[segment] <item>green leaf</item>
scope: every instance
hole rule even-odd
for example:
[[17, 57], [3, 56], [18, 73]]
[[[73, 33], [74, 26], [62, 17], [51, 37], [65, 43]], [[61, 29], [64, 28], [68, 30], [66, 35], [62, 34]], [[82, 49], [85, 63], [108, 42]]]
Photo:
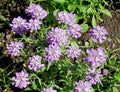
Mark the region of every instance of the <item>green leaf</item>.
[[47, 68], [47, 72], [48, 71], [52, 64], [52, 62], [48, 62]]
[[110, 17], [112, 18], [112, 14], [110, 13], [111, 12], [106, 9], [98, 9], [98, 11], [99, 11], [104, 14], [105, 14]]
[[53, 15], [56, 15], [58, 13], [59, 9], [57, 9], [53, 11]]
[[114, 77], [116, 80], [116, 81], [120, 82], [120, 71], [119, 73], [115, 73], [114, 76]]
[[93, 14], [92, 21], [92, 25], [93, 27], [97, 26], [96, 20], [94, 15]]
[[89, 27], [88, 24], [81, 24], [81, 27], [84, 28], [80, 31], [83, 33], [87, 32]]
[[65, 0], [54, 0], [54, 2], [61, 3], [61, 4], [65, 3]]
[[118, 89], [115, 87], [113, 87], [113, 92], [118, 92]]
[[68, 8], [69, 11], [74, 11], [76, 9], [76, 5], [70, 4], [69, 4], [67, 8]]

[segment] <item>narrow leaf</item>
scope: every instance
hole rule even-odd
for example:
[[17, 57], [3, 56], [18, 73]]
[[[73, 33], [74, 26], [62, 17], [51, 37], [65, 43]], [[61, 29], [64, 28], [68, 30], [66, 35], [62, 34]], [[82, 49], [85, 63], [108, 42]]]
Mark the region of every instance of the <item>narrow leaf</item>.
[[93, 14], [92, 21], [92, 26], [95, 27], [97, 25], [96, 20], [94, 15]]

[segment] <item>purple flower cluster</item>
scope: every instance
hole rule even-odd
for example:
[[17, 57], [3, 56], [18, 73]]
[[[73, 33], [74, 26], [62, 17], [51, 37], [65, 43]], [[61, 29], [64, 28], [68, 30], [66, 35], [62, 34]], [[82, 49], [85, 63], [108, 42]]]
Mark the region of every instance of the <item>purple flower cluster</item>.
[[23, 49], [24, 45], [23, 42], [12, 41], [10, 45], [7, 46], [8, 53], [12, 56], [17, 56], [21, 49]]
[[37, 20], [42, 19], [43, 19], [49, 14], [39, 5], [31, 4], [30, 6], [25, 9], [25, 13], [26, 13], [34, 19], [39, 19]]
[[12, 77], [12, 80], [15, 81], [11, 84], [14, 85], [16, 87], [21, 88], [19, 89], [26, 88], [30, 83], [28, 76], [29, 76], [27, 72], [20, 71], [22, 72], [17, 72], [15, 77]]
[[44, 88], [42, 92], [58, 92], [52, 88], [54, 87], [51, 87], [47, 89]]
[[17, 34], [22, 35], [25, 31], [26, 30], [28, 29], [27, 24], [27, 23], [26, 19], [24, 19], [19, 16], [18, 17], [13, 19], [12, 22], [12, 24], [10, 24], [10, 27], [12, 27], [12, 32], [15, 32]]
[[54, 44], [55, 43], [59, 45], [60, 46], [63, 44], [67, 44], [68, 40], [69, 35], [68, 37], [67, 33], [65, 29], [63, 29], [56, 27], [57, 28], [53, 28], [48, 32], [47, 37], [47, 42], [50, 44]]
[[107, 39], [106, 35], [109, 33], [107, 31], [103, 26], [99, 27], [101, 26], [97, 26], [92, 29], [90, 29], [90, 34], [89, 34], [94, 42], [104, 43], [102, 42]]
[[40, 27], [42, 23], [42, 22], [37, 19], [30, 19], [28, 23], [27, 22], [28, 29], [29, 29], [31, 33], [35, 30], [41, 29], [40, 28]]
[[74, 38], [82, 37], [81, 36], [80, 30], [84, 29], [78, 24], [73, 24], [72, 26], [68, 26], [68, 35]]
[[31, 70], [37, 71], [38, 70], [44, 66], [44, 64], [41, 64], [41, 61], [42, 57], [38, 55], [35, 55], [29, 58], [28, 68]]
[[80, 81], [75, 83], [76, 85], [75, 90], [74, 88], [73, 92], [93, 92], [91, 83], [86, 81], [84, 82], [80, 80]]
[[83, 60], [89, 62], [90, 62], [90, 67], [99, 66], [101, 66], [102, 63], [106, 61], [107, 55], [105, 53], [103, 48], [99, 47], [100, 48], [94, 49], [86, 50], [87, 54], [89, 54], [89, 56], [84, 58]]
[[76, 23], [76, 15], [75, 14], [62, 11], [60, 12], [59, 12], [55, 15], [56, 19], [57, 17], [58, 23], [64, 23], [70, 25], [72, 25]]
[[101, 76], [101, 71], [96, 69], [97, 68], [89, 68], [86, 76], [86, 81], [88, 81], [92, 84], [95, 84], [100, 82], [100, 78], [102, 75]]
[[50, 44], [49, 47], [48, 47], [44, 50], [46, 50], [46, 55], [45, 59], [49, 62], [53, 61], [54, 60], [59, 60], [59, 59], [61, 55], [61, 51], [60, 47], [56, 44]]
[[74, 46], [68, 46], [66, 53], [67, 53], [67, 57], [73, 58], [71, 59], [78, 58], [81, 54], [81, 49], [78, 48], [80, 47]]
[[30, 18], [28, 22], [27, 20], [20, 17], [20, 16], [16, 18], [15, 17], [12, 21], [12, 24], [9, 25], [12, 27], [12, 31], [16, 33], [17, 34], [21, 35], [25, 33], [24, 32], [27, 30], [30, 30], [31, 34], [34, 30], [36, 30], [40, 29], [40, 27], [42, 23], [40, 20], [41, 18], [41, 20], [45, 18], [47, 16], [47, 12], [43, 9], [42, 8], [40, 5], [37, 5], [33, 4], [28, 7], [27, 8], [25, 11], [28, 15], [29, 16], [33, 17], [31, 19]]

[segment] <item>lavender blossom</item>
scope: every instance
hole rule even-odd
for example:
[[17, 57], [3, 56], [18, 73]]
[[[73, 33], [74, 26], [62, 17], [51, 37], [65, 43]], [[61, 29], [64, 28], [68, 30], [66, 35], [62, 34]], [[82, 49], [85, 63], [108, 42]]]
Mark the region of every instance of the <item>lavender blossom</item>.
[[96, 84], [100, 82], [100, 78], [102, 75], [101, 76], [101, 71], [100, 71], [95, 68], [91, 68], [87, 70], [89, 71], [85, 74], [87, 74], [86, 77], [86, 81], [88, 81], [92, 84]]
[[73, 37], [76, 38], [81, 37], [81, 33], [79, 32], [83, 29], [79, 24], [75, 24], [73, 25], [68, 27], [68, 34]]
[[46, 54], [45, 59], [49, 62], [53, 61], [54, 60], [59, 60], [59, 59], [61, 55], [61, 51], [60, 47], [56, 44], [50, 44], [52, 45], [48, 45], [50, 46], [44, 50], [46, 50]]
[[106, 75], [107, 76], [109, 72], [109, 70], [108, 69], [104, 69], [103, 71], [103, 75]]
[[57, 44], [60, 46], [63, 44], [67, 44], [68, 40], [69, 35], [68, 37], [67, 33], [65, 29], [63, 29], [56, 27], [57, 28], [53, 28], [48, 32], [47, 37], [47, 42], [50, 44], [56, 43]]
[[44, 88], [42, 92], [58, 92], [52, 88], [54, 87], [51, 87], [47, 89]]
[[56, 19], [57, 17], [58, 23], [64, 23], [70, 25], [72, 25], [76, 23], [76, 15], [75, 14], [62, 11], [60, 12], [59, 12], [55, 15]]
[[75, 83], [76, 85], [75, 90], [74, 88], [73, 92], [93, 92], [91, 83], [86, 81], [84, 82], [80, 80], [80, 81]]
[[89, 56], [84, 58], [83, 60], [91, 63], [90, 64], [91, 67], [96, 66], [101, 66], [101, 64], [105, 62], [107, 57], [107, 55], [105, 53], [103, 48], [99, 47], [100, 48], [94, 49], [86, 50], [87, 54], [89, 54]]
[[40, 25], [43, 23], [39, 20], [37, 19], [30, 19], [27, 25], [28, 25], [28, 27], [31, 33], [35, 30], [36, 30], [40, 29]]
[[23, 42], [12, 41], [10, 45], [7, 46], [8, 53], [12, 56], [17, 56], [21, 49], [23, 49], [24, 45]]
[[18, 17], [13, 19], [12, 22], [12, 24], [10, 24], [10, 27], [12, 27], [12, 32], [16, 32], [15, 33], [20, 35], [24, 34], [24, 32], [28, 29], [27, 25], [27, 21], [19, 16]]
[[25, 13], [26, 13], [34, 19], [39, 19], [37, 20], [41, 19], [41, 20], [45, 18], [48, 14], [40, 5], [31, 4], [30, 6], [25, 9]]
[[78, 48], [80, 47], [74, 46], [68, 46], [66, 53], [67, 53], [67, 57], [73, 58], [71, 59], [78, 58], [81, 54], [81, 49]]
[[98, 26], [94, 27], [94, 28], [90, 30], [90, 34], [89, 34], [94, 42], [104, 43], [102, 42], [105, 40], [107, 40], [106, 34], [107, 36], [108, 32], [107, 31], [103, 26], [99, 27], [101, 26]]
[[19, 89], [26, 88], [30, 83], [28, 76], [29, 76], [27, 72], [20, 71], [22, 72], [17, 72], [15, 77], [12, 77], [12, 80], [15, 81], [11, 84], [14, 85], [16, 87], [21, 88]]
[[28, 68], [31, 70], [37, 71], [38, 70], [44, 66], [44, 64], [41, 64], [41, 61], [42, 57], [38, 55], [35, 55], [29, 58]]

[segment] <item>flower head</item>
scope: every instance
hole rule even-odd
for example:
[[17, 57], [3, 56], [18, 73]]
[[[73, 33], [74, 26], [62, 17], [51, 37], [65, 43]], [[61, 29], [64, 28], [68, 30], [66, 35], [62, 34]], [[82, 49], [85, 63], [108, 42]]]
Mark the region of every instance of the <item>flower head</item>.
[[106, 61], [107, 55], [105, 53], [103, 48], [99, 47], [100, 48], [94, 49], [86, 50], [87, 54], [89, 54], [89, 56], [84, 58], [83, 60], [91, 63], [90, 64], [91, 67], [96, 66], [101, 66], [102, 63]]
[[48, 45], [50, 46], [44, 50], [46, 50], [46, 55], [45, 59], [49, 62], [53, 61], [54, 60], [59, 60], [59, 59], [61, 55], [61, 51], [60, 47], [56, 44], [50, 44], [52, 45]]
[[36, 30], [40, 29], [40, 25], [43, 23], [39, 20], [37, 19], [30, 19], [28, 23], [27, 24], [29, 29], [31, 33], [35, 30]]
[[44, 88], [42, 92], [58, 92], [52, 88], [54, 87], [51, 87], [47, 89]]
[[74, 88], [73, 92], [93, 92], [91, 83], [86, 81], [84, 82], [80, 80], [80, 81], [75, 83], [76, 85], [75, 90]]
[[7, 46], [8, 53], [12, 56], [17, 56], [21, 49], [23, 49], [24, 45], [23, 42], [12, 41], [10, 45]]
[[73, 25], [68, 27], [68, 34], [73, 37], [76, 38], [81, 37], [80, 29], [81, 31], [82, 29], [82, 27], [78, 24], [73, 24]]
[[12, 77], [12, 80], [15, 81], [11, 84], [14, 85], [16, 87], [21, 88], [19, 89], [26, 88], [30, 83], [28, 76], [29, 76], [28, 73], [21, 71], [22, 72], [17, 72], [15, 77]]
[[78, 48], [80, 47], [74, 46], [68, 46], [66, 53], [67, 53], [67, 57], [74, 58], [72, 59], [77, 58], [81, 55], [81, 49]]
[[95, 68], [91, 68], [87, 70], [89, 71], [85, 74], [87, 74], [86, 77], [86, 81], [88, 81], [92, 84], [95, 84], [100, 82], [100, 78], [102, 75], [101, 76], [101, 71], [100, 71]]
[[107, 31], [103, 26], [99, 27], [101, 26], [98, 26], [94, 27], [94, 28], [90, 30], [90, 34], [89, 34], [94, 42], [104, 43], [102, 42], [107, 39], [106, 35], [109, 33]]
[[31, 70], [37, 71], [39, 69], [45, 65], [40, 63], [42, 62], [41, 61], [42, 57], [38, 55], [35, 55], [29, 58], [28, 68]]
[[63, 29], [56, 27], [57, 28], [53, 28], [48, 32], [47, 37], [47, 41], [49, 44], [53, 44], [54, 43], [59, 45], [60, 46], [63, 44], [67, 44], [68, 40], [69, 35], [68, 37], [67, 33], [65, 29]]
[[29, 29], [28, 28], [27, 25], [27, 21], [19, 16], [18, 17], [13, 19], [12, 22], [12, 24], [10, 24], [10, 27], [12, 27], [12, 31], [16, 33], [17, 34], [21, 35], [24, 34], [25, 30]]
[[58, 12], [55, 16], [57, 19], [59, 23], [64, 23], [70, 25], [72, 25], [76, 23], [76, 17], [75, 19], [76, 15], [75, 14], [62, 11], [60, 12]]
[[39, 19], [37, 20], [42, 19], [43, 19], [49, 14], [39, 5], [31, 4], [30, 6], [25, 9], [25, 12], [34, 19]]

